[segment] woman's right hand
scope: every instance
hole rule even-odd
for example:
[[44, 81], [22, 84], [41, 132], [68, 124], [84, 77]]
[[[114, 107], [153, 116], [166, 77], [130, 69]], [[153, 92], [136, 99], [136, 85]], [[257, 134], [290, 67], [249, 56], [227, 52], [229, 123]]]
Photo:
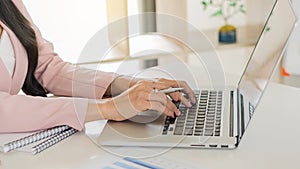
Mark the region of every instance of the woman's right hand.
[[105, 104], [99, 104], [99, 108], [103, 117], [107, 119], [119, 121], [125, 120], [137, 115], [139, 113], [150, 109], [152, 110], [156, 110], [165, 114], [169, 116], [174, 117], [174, 112], [178, 116], [180, 115], [180, 111], [177, 108], [167, 96], [166, 94], [154, 91], [153, 81], [147, 80], [143, 80], [138, 82], [133, 86], [124, 92], [117, 96], [113, 98], [108, 99]]

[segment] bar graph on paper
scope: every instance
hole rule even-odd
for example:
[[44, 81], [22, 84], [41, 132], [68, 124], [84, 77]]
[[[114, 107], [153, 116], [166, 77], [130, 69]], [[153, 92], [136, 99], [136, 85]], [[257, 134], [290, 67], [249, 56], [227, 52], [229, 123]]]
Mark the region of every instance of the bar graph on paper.
[[200, 160], [198, 164], [191, 164], [186, 161], [186, 159], [175, 159], [172, 157], [163, 157], [163, 154], [158, 154], [159, 150], [153, 151], [145, 148], [137, 147], [123, 147], [119, 148], [111, 147], [111, 149], [105, 149], [110, 154], [103, 155], [103, 153], [93, 156], [89, 157], [86, 162], [81, 162], [81, 164], [72, 169], [96, 169], [94, 168], [101, 169], [205, 169], [201, 164]]
[[133, 158], [129, 157], [125, 157], [123, 158], [113, 162], [109, 165], [103, 167], [102, 169], [194, 169], [190, 166], [188, 166], [182, 163], [179, 163], [173, 160], [169, 160], [161, 158], [141, 159]]

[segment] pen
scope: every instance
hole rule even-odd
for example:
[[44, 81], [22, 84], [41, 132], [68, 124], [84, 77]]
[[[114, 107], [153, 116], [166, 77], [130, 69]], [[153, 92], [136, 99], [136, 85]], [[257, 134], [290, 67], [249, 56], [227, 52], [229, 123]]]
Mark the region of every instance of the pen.
[[160, 90], [155, 89], [155, 92], [168, 93], [170, 93], [183, 90], [185, 88], [170, 88], [166, 89]]

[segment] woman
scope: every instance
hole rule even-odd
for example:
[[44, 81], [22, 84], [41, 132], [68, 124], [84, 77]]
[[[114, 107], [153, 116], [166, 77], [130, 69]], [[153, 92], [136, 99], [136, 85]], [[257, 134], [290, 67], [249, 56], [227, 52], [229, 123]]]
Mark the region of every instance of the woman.
[[[140, 112], [149, 109], [157, 110], [171, 116], [178, 115], [181, 113], [165, 94], [157, 92], [153, 89], [164, 89], [172, 87], [183, 87], [186, 92], [193, 103], [195, 99], [192, 91], [184, 81], [177, 81], [164, 79], [148, 80], [133, 79], [112, 73], [89, 70], [77, 67], [62, 61], [56, 53], [54, 53], [52, 45], [42, 38], [41, 34], [38, 29], [33, 23], [21, 0], [0, 0], [0, 75], [1, 79], [0, 84], [0, 133], [11, 132], [19, 132], [39, 130], [59, 125], [68, 125], [78, 130], [82, 130], [85, 122], [102, 119], [107, 119], [121, 121], [134, 116]], [[168, 95], [175, 100], [181, 100], [186, 106], [191, 106], [189, 101], [178, 92], [175, 92]], [[47, 98], [47, 92], [62, 97]], [[26, 95], [17, 95], [22, 88]]]

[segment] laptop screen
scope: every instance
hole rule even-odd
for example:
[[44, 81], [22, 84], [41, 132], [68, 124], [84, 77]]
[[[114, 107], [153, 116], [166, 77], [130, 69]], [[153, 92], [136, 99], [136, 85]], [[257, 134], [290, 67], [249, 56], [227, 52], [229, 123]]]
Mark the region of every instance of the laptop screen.
[[254, 108], [256, 107], [267, 85], [276, 66], [279, 62], [284, 51], [286, 44], [291, 33], [297, 20], [289, 0], [277, 0], [274, 5], [270, 14], [265, 24], [264, 28], [258, 41], [252, 53], [242, 77], [241, 78], [238, 87], [239, 91], [245, 96], [247, 97]]

